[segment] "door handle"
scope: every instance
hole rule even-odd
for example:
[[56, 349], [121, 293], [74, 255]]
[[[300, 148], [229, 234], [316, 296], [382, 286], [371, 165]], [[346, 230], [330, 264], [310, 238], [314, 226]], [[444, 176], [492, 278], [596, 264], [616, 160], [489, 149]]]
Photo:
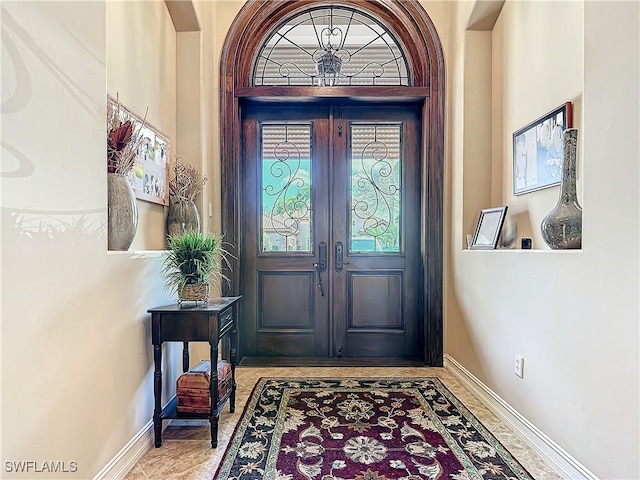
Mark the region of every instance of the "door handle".
[[319, 257], [319, 261], [313, 264], [313, 268], [316, 270], [318, 277], [318, 287], [321, 292], [321, 296], [324, 296], [324, 290], [323, 286], [322, 275], [327, 269], [327, 244], [323, 241], [318, 244]]
[[323, 272], [327, 270], [328, 252], [327, 243], [323, 241], [321, 242], [320, 242], [318, 246], [319, 254], [319, 271]]
[[344, 262], [344, 246], [342, 242], [338, 241], [335, 245], [335, 271], [340, 273], [343, 269], [345, 264], [348, 266], [349, 262]]

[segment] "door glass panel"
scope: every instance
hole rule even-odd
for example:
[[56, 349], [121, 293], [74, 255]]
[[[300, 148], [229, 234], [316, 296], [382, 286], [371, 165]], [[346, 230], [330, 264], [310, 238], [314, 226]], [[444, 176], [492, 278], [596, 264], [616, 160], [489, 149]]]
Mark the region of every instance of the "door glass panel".
[[280, 124], [262, 124], [261, 129], [261, 162], [262, 178], [261, 201], [262, 210], [261, 223], [260, 253], [287, 252], [309, 253], [313, 251], [312, 238], [311, 170], [311, 124], [302, 125]]
[[293, 17], [271, 34], [261, 49], [254, 66], [253, 86], [304, 85], [324, 86], [347, 85], [409, 85], [409, 76], [406, 58], [391, 32], [381, 21], [349, 8], [336, 6], [309, 9]]
[[401, 243], [400, 221], [401, 213], [401, 125], [359, 124], [351, 124], [350, 129], [351, 139], [350, 154], [351, 158], [350, 165], [350, 235], [349, 250], [353, 253], [382, 252], [399, 252]]

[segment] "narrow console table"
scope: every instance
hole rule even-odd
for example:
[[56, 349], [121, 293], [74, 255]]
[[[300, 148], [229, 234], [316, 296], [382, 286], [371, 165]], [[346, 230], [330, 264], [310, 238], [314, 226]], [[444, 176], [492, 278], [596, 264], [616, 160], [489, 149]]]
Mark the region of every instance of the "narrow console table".
[[[237, 351], [237, 334], [236, 321], [238, 314], [238, 300], [242, 297], [218, 297], [210, 300], [206, 303], [193, 305], [189, 303], [177, 304], [148, 309], [151, 314], [152, 332], [152, 341], [154, 352], [154, 390], [155, 404], [153, 416], [155, 440], [155, 448], [160, 447], [162, 443], [162, 421], [168, 419], [209, 419], [211, 431], [211, 440], [212, 448], [217, 447], [217, 435], [219, 414], [228, 398], [230, 405], [230, 411], [234, 413], [236, 387], [235, 370]], [[186, 414], [177, 412], [177, 397], [162, 409], [162, 342], [183, 341], [183, 373], [189, 370], [189, 342], [206, 341], [210, 344], [211, 374], [210, 385], [211, 409], [209, 414]], [[218, 378], [217, 374], [218, 346], [221, 339], [230, 333], [230, 361], [232, 369], [232, 387], [225, 398], [218, 399]]]

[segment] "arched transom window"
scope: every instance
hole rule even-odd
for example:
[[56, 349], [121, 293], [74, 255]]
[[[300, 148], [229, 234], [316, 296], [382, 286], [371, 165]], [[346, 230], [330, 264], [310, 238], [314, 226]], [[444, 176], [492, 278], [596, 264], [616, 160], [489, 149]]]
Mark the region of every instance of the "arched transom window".
[[379, 21], [351, 8], [333, 6], [308, 10], [291, 18], [273, 32], [262, 47], [254, 67], [253, 86], [272, 86], [295, 85], [299, 86], [398, 85], [409, 85], [407, 62], [398, 44], [389, 30]]

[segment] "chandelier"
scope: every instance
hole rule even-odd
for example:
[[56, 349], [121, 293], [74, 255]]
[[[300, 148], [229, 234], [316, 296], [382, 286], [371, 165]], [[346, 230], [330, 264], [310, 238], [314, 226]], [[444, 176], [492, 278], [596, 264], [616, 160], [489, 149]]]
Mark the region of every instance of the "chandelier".
[[318, 86], [333, 86], [337, 85], [342, 65], [342, 61], [333, 51], [327, 50], [316, 62], [316, 67]]
[[340, 55], [348, 55], [348, 52], [342, 48], [344, 41], [344, 36], [341, 29], [333, 25], [333, 14], [330, 17], [330, 25], [322, 30], [320, 34], [320, 42], [321, 49], [316, 50], [313, 54], [316, 66], [317, 80], [318, 86], [334, 86], [338, 84], [338, 80], [341, 72], [342, 62]]

